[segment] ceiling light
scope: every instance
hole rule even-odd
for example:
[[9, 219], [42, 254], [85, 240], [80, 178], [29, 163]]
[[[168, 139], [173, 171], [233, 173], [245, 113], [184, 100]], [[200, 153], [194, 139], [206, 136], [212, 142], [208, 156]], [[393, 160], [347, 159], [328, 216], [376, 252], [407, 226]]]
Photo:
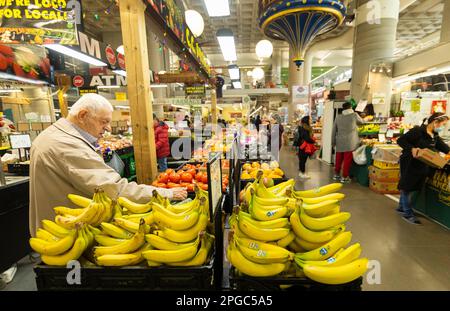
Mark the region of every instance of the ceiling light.
[[204, 0], [209, 16], [214, 17], [229, 16], [230, 14], [229, 1], [227, 0]]
[[383, 73], [383, 68], [380, 68], [379, 73]]
[[0, 89], [0, 93], [15, 93], [20, 92], [23, 90], [17, 89]]
[[248, 72], [247, 70], [247, 75], [248, 77], [252, 77], [253, 75], [253, 73], [250, 69]]
[[330, 51], [324, 55], [320, 60], [322, 62], [332, 54], [332, 51]]
[[44, 85], [48, 83], [46, 81], [36, 80], [32, 80], [34, 79], [20, 77], [15, 75], [2, 72], [0, 72], [0, 79], [18, 81], [30, 84], [39, 85]]
[[201, 36], [204, 30], [204, 21], [202, 16], [197, 11], [193, 10], [189, 10], [185, 11], [185, 16], [186, 22], [189, 28], [192, 32], [195, 37], [197, 37]]
[[152, 88], [166, 88], [169, 86], [166, 84], [154, 84], [149, 86]]
[[388, 68], [387, 71], [389, 73], [392, 71], [391, 68]]
[[317, 80], [326, 75], [329, 73], [330, 73], [336, 69], [337, 68], [339, 67], [337, 66], [336, 66], [331, 69], [320, 75], [312, 80], [310, 83], [312, 83]]
[[118, 75], [120, 75], [126, 77], [127, 75], [126, 71], [124, 70], [113, 70], [113, 74], [114, 73]]
[[120, 86], [116, 85], [106, 85], [104, 86], [97, 86], [98, 89], [111, 89], [120, 88]]
[[264, 78], [264, 70], [262, 68], [258, 67], [257, 67], [253, 69], [252, 75], [255, 80], [259, 80], [263, 78]]
[[120, 54], [125, 55], [124, 47], [125, 46], [121, 45], [115, 50]]
[[97, 59], [77, 51], [62, 45], [56, 44], [46, 44], [48, 45], [43, 45], [47, 48], [66, 55], [87, 63], [92, 65], [102, 67], [107, 66], [107, 64]]
[[234, 81], [232, 82], [233, 88], [238, 89], [242, 89], [242, 85], [240, 81]]
[[375, 73], [376, 72], [376, 68], [373, 68], [372, 71], [373, 72]]
[[240, 80], [240, 71], [238, 66], [236, 65], [230, 65], [228, 68], [229, 73], [231, 81], [232, 80]]
[[129, 106], [125, 106], [117, 105], [118, 106], [114, 106], [114, 108], [125, 109], [130, 109], [130, 107]]
[[235, 43], [233, 33], [230, 29], [220, 29], [217, 33], [217, 38], [225, 61], [236, 61], [237, 59]]
[[269, 58], [272, 56], [273, 52], [273, 46], [271, 42], [267, 40], [262, 40], [258, 42], [256, 46], [256, 53], [259, 59], [268, 58]]
[[450, 72], [450, 66], [446, 66], [448, 67], [443, 67], [439, 69], [435, 69], [431, 71], [426, 71], [415, 74], [400, 78], [394, 79], [395, 83], [397, 84], [401, 84], [407, 82], [413, 81], [421, 78], [430, 76], [437, 75], [445, 73]]

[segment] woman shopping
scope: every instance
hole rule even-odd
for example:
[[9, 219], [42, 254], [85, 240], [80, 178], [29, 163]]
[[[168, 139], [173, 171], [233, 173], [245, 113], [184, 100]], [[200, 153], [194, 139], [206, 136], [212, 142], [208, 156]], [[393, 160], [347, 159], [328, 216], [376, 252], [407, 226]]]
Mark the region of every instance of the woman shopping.
[[[358, 147], [360, 143], [358, 131], [358, 126], [364, 124], [363, 119], [356, 113], [352, 110], [350, 101], [343, 104], [343, 113], [337, 116], [334, 124], [332, 138], [332, 143], [335, 148], [336, 153], [335, 172], [334, 180], [340, 181], [342, 183], [350, 183], [351, 181], [349, 175], [353, 157], [353, 152]], [[342, 170], [342, 178], [341, 175], [341, 168]]]
[[306, 116], [301, 119], [301, 123], [297, 130], [296, 136], [295, 140], [294, 145], [298, 147], [299, 169], [299, 177], [302, 179], [308, 179], [311, 177], [306, 174], [306, 163], [309, 157], [316, 151], [315, 142], [316, 142], [313, 136], [313, 132], [312, 128], [310, 124], [310, 120], [311, 120], [309, 116]]
[[430, 167], [426, 164], [417, 159], [418, 153], [421, 149], [427, 148], [435, 151], [439, 151], [448, 154], [450, 151], [450, 147], [440, 138], [439, 133], [443, 132], [445, 126], [449, 119], [444, 113], [435, 113], [426, 120], [426, 118], [421, 126], [416, 126], [398, 139], [397, 143], [403, 150], [400, 160], [400, 167], [401, 175], [398, 189], [401, 191], [399, 206], [397, 210], [402, 216], [402, 218], [412, 224], [421, 224], [414, 214], [413, 210], [414, 204], [413, 199], [414, 193], [421, 190], [427, 177], [430, 173]]

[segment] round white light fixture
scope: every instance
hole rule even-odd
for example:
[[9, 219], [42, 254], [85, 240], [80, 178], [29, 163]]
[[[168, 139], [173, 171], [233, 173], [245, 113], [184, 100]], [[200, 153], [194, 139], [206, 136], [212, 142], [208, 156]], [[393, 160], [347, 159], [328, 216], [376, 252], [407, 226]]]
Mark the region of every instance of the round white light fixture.
[[200, 37], [204, 30], [204, 22], [203, 18], [200, 13], [194, 10], [186, 10], [185, 13], [186, 22], [188, 26], [192, 32], [195, 37]]
[[273, 46], [271, 42], [267, 40], [262, 40], [258, 42], [256, 46], [256, 53], [258, 57], [258, 58], [262, 59], [263, 58], [269, 58], [272, 56], [273, 52]]
[[248, 72], [247, 70], [247, 76], [249, 77], [253, 77], [253, 73], [250, 69]]
[[265, 74], [263, 69], [259, 67], [257, 67], [253, 69], [252, 75], [255, 80], [259, 80], [263, 78]]
[[124, 55], [125, 54], [124, 47], [123, 45], [119, 45], [121, 46], [117, 47], [116, 51], [120, 54]]

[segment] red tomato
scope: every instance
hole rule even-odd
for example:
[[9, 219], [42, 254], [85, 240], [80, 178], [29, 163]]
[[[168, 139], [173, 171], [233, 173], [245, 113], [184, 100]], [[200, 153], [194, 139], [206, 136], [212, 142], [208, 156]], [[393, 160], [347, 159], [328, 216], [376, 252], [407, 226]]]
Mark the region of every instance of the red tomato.
[[155, 187], [162, 188], [168, 188], [166, 184], [164, 183], [157, 183]]
[[201, 188], [202, 190], [206, 190], [207, 192], [208, 188], [208, 185], [206, 184], [202, 184]]
[[175, 172], [181, 176], [184, 172], [184, 170], [177, 170], [179, 171]]
[[187, 191], [190, 192], [194, 192], [194, 184], [188, 184], [187, 187]]
[[172, 188], [179, 188], [182, 186], [179, 184], [170, 182], [167, 184], [167, 188], [171, 189]]
[[188, 183], [192, 182], [193, 177], [191, 177], [193, 176], [189, 173], [186, 172], [181, 175], [181, 180], [184, 182]]
[[195, 180], [199, 182], [202, 182], [203, 174], [202, 172], [198, 172], [195, 176]]
[[173, 173], [169, 175], [169, 181], [173, 183], [179, 183], [181, 178], [180, 175], [176, 173]]
[[188, 182], [181, 182], [179, 185], [182, 187], [186, 188], [191, 184]]
[[173, 169], [167, 169], [165, 173], [167, 173], [169, 175], [175, 172]]
[[163, 183], [167, 183], [169, 180], [169, 175], [166, 173], [161, 173], [158, 178], [158, 182]]
[[158, 182], [156, 179], [152, 184], [152, 186], [157, 187]]
[[208, 178], [207, 173], [204, 173], [202, 177], [202, 183], [207, 184], [208, 182]]
[[226, 187], [229, 183], [229, 180], [227, 179], [223, 179], [222, 183], [226, 185]]
[[8, 64], [7, 59], [3, 54], [0, 54], [0, 70], [4, 71], [8, 68]]
[[192, 168], [188, 170], [187, 169], [187, 173], [189, 173], [193, 179], [194, 178], [195, 178], [197, 172], [196, 169], [192, 169]]

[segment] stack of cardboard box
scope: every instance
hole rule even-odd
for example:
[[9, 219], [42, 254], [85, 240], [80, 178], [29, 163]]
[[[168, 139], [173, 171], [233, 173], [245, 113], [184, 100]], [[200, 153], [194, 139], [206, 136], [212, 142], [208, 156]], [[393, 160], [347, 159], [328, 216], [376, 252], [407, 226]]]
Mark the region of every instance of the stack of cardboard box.
[[370, 179], [369, 188], [375, 192], [382, 194], [399, 194], [398, 183], [400, 179], [400, 173], [399, 160], [402, 150], [398, 145], [378, 145], [373, 149], [372, 153], [374, 161], [373, 166], [369, 166], [369, 177]]

